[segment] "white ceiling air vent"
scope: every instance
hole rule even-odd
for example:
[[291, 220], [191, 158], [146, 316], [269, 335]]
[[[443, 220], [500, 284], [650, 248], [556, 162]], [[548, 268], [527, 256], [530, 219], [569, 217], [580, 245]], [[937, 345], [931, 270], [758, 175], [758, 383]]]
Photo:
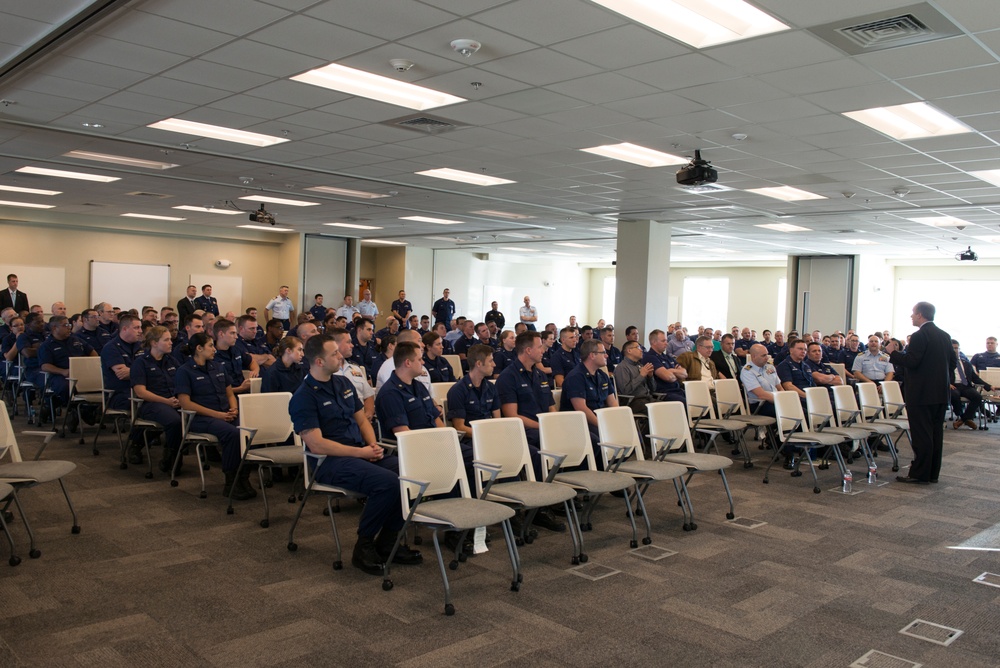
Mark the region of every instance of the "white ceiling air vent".
[[942, 39], [962, 34], [960, 29], [927, 3], [920, 4], [894, 9], [810, 28], [811, 32], [850, 55], [855, 55]]
[[133, 191], [135, 192], [126, 193], [127, 196], [132, 196], [144, 198], [159, 199], [167, 199], [173, 197], [172, 195], [155, 193], [146, 192], [140, 191]]
[[451, 131], [463, 126], [461, 124], [441, 117], [437, 117], [425, 114], [417, 114], [389, 120], [382, 123], [384, 125], [405, 128], [428, 134], [438, 134]]

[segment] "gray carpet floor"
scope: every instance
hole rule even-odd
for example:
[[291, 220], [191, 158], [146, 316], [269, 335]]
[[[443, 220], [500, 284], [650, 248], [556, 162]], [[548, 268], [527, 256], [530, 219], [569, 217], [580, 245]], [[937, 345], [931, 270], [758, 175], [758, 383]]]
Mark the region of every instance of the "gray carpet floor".
[[[995, 666], [1000, 664], [1000, 589], [973, 581], [984, 572], [1000, 573], [1000, 551], [950, 549], [966, 543], [999, 550], [1000, 424], [981, 432], [947, 430], [943, 473], [937, 486], [896, 484], [885, 453], [880, 457], [883, 486], [866, 485], [861, 463], [854, 463], [856, 495], [840, 495], [837, 468], [819, 472], [822, 494], [813, 494], [811, 477], [792, 478], [778, 468], [767, 486], [761, 483], [766, 454], [755, 449], [755, 469], [729, 468], [738, 522], [725, 521], [727, 507], [718, 475], [697, 476], [690, 484], [698, 530], [684, 532], [672, 487], [651, 488], [646, 498], [653, 527], [653, 545], [633, 553], [622, 500], [606, 497], [594, 515], [594, 530], [584, 534], [589, 562], [580, 570], [571, 566], [569, 535], [545, 531], [522, 551], [524, 581], [520, 592], [510, 591], [510, 568], [499, 530], [489, 552], [472, 557], [450, 574], [457, 615], [445, 617], [439, 573], [428, 540], [423, 566], [394, 568], [394, 590], [348, 565], [360, 507], [348, 500], [336, 517], [344, 545], [345, 569], [333, 571], [335, 548], [322, 500], [311, 499], [296, 533], [297, 552], [287, 551], [288, 530], [296, 507], [287, 503], [289, 482], [271, 488], [271, 527], [261, 529], [262, 499], [237, 503], [235, 515], [226, 515], [219, 469], [209, 471], [208, 499], [198, 499], [198, 477], [189, 471], [173, 489], [161, 473], [146, 481], [143, 466], [119, 470], [113, 434], [101, 436], [102, 454], [96, 457], [73, 439], [54, 439], [43, 458], [72, 460], [78, 467], [67, 480], [83, 529], [71, 536], [71, 519], [57, 485], [44, 485], [21, 493], [43, 555], [30, 560], [24, 527], [17, 518], [11, 527], [23, 563], [6, 566], [6, 545], [0, 541], [0, 666], [429, 666], [595, 666], [618, 665], [717, 666]], [[899, 633], [917, 619], [939, 643]], [[38, 437], [18, 437], [26, 459], [35, 455]], [[946, 646], [947, 634], [928, 622], [962, 631]], [[23, 418], [14, 418], [17, 433], [25, 428]]]

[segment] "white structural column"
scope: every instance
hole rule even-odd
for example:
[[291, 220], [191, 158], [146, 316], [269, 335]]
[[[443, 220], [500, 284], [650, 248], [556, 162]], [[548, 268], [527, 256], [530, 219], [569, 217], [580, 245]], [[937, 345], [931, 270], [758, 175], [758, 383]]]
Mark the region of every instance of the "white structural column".
[[616, 279], [615, 324], [616, 339], [619, 344], [624, 341], [625, 330], [628, 325], [635, 325], [640, 331], [640, 343], [646, 346], [648, 333], [652, 329], [666, 329], [668, 316], [671, 224], [647, 220], [618, 222]]

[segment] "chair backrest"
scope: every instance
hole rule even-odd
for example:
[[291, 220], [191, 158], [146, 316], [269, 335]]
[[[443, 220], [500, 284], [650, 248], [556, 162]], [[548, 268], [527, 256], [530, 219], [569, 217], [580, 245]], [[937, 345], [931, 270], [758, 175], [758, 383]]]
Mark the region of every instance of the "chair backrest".
[[723, 414], [729, 410], [730, 406], [735, 405], [736, 407], [731, 415], [749, 415], [749, 410], [745, 404], [745, 400], [738, 381], [734, 379], [715, 380], [716, 397], [718, 404], [719, 412]]
[[[599, 439], [602, 442], [631, 448], [624, 453], [626, 460], [634, 452], [638, 460], [644, 459], [641, 439], [635, 423], [633, 410], [626, 406], [600, 408], [595, 411], [598, 422]], [[619, 455], [602, 447], [601, 451], [604, 468], [608, 468], [609, 456], [614, 457]]]
[[[676, 439], [671, 446], [672, 450], [683, 444], [685, 452], [696, 453], [691, 434], [686, 408], [683, 403], [674, 401], [648, 403], [646, 407], [649, 424], [649, 433], [656, 436]], [[666, 442], [654, 439], [652, 451], [662, 447]]]
[[[462, 497], [471, 497], [460, 449], [457, 431], [449, 427], [405, 431], [397, 434], [397, 448], [400, 476], [430, 483], [425, 491], [425, 496], [449, 494], [458, 483]], [[409, 515], [411, 501], [420, 490], [415, 484], [403, 482], [403, 488], [407, 492], [401, 495], [401, 501], [404, 517]]]
[[8, 452], [12, 462], [21, 462], [22, 460], [19, 449], [9, 416], [5, 408], [0, 408], [0, 414], [2, 414], [2, 418], [0, 418], [0, 461]]
[[804, 419], [801, 403], [798, 394], [793, 391], [778, 391], [773, 393], [775, 399], [774, 403], [777, 422], [777, 426], [779, 433], [783, 435], [794, 430], [796, 425], [793, 421], [799, 419], [802, 431], [808, 431], [808, 425]]
[[[838, 422], [841, 423], [851, 417], [851, 412], [859, 411], [854, 388], [851, 386], [846, 385], [833, 387], [833, 396], [837, 414]], [[863, 421], [859, 417], [857, 421]]]
[[685, 381], [684, 388], [690, 424], [693, 426], [696, 418], [701, 417], [704, 419], [716, 419], [716, 414], [710, 391], [710, 387], [707, 381]]
[[250, 394], [258, 394], [261, 392], [262, 382], [262, 378], [258, 376], [254, 378], [250, 378]]
[[252, 372], [248, 370], [243, 370], [242, 373], [244, 380], [246, 380], [250, 378]]
[[869, 382], [863, 383], [856, 384], [859, 399], [864, 418], [867, 420], [873, 417], [879, 412], [876, 410], [882, 406], [878, 391], [877, 384]]
[[461, 362], [461, 358], [455, 354], [446, 354], [442, 356], [449, 362], [454, 374], [455, 379], [461, 379], [464, 375]]
[[[563, 465], [564, 469], [575, 467], [585, 462], [590, 470], [596, 470], [596, 461], [594, 455], [586, 416], [581, 411], [567, 411], [565, 412], [550, 412], [538, 415], [539, 430], [541, 449], [550, 452], [566, 455]], [[547, 476], [550, 462], [547, 457], [541, 457], [543, 477]]]
[[887, 407], [887, 411], [890, 415], [894, 413], [899, 406], [903, 406], [902, 410], [898, 417], [903, 418], [907, 417], [903, 396], [898, 381], [883, 381], [882, 385], [884, 401]]
[[562, 388], [554, 388], [550, 391], [552, 391], [553, 399], [555, 408], [557, 412], [561, 409], [561, 402]]
[[91, 357], [70, 357], [69, 362], [69, 377], [76, 380], [75, 391], [83, 394], [103, 392], [103, 377], [101, 361], [100, 357], [89, 356]]
[[258, 445], [284, 443], [292, 433], [293, 427], [288, 408], [292, 394], [287, 392], [277, 392], [258, 394], [238, 394], [240, 426], [257, 430], [251, 443], [247, 442], [249, 434], [242, 432], [242, 442], [244, 448], [250, 445]]
[[839, 426], [839, 421], [830, 401], [830, 394], [826, 387], [810, 387], [805, 389], [806, 397], [807, 418], [810, 430], [815, 431], [819, 424], [823, 423], [824, 418], [819, 416], [831, 416], [826, 426], [835, 427]]
[[842, 383], [847, 384], [846, 371], [846, 365], [842, 363], [829, 362], [829, 366], [840, 376]]
[[454, 383], [450, 382], [431, 382], [431, 396], [434, 401], [439, 402], [445, 401], [447, 398], [448, 391], [453, 387]]
[[985, 382], [992, 386], [996, 385], [1000, 385], [1000, 368], [985, 368], [977, 372], [984, 382]]
[[[523, 421], [519, 418], [498, 418], [494, 419], [475, 420], [471, 425], [473, 433], [472, 445], [475, 460], [500, 466], [501, 469], [496, 479], [513, 478], [519, 477], [524, 471], [526, 481], [535, 481], [534, 471], [532, 466]], [[488, 471], [477, 471], [475, 477], [476, 497], [481, 496], [484, 481], [489, 479]]]

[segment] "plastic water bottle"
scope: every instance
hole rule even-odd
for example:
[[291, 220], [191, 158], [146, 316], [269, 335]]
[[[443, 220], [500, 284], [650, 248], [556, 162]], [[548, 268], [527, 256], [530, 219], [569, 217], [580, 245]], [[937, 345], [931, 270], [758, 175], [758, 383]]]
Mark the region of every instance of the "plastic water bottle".
[[852, 493], [852, 487], [853, 477], [852, 473], [849, 469], [845, 471], [843, 478], [843, 493], [848, 494]]
[[868, 484], [875, 484], [877, 481], [877, 466], [874, 462], [870, 462], [868, 472]]

